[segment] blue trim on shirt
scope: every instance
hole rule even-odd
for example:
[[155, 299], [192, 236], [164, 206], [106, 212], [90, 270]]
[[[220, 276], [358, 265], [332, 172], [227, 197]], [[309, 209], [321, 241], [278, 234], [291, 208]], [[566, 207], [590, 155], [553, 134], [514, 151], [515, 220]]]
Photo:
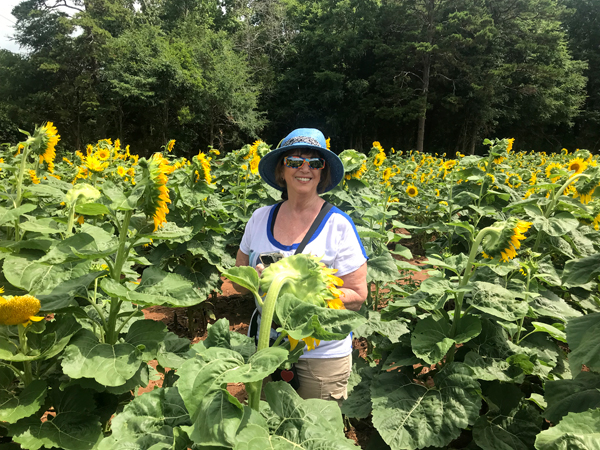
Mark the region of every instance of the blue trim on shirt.
[[[267, 235], [269, 240], [271, 244], [280, 249], [286, 251], [296, 250], [301, 243], [295, 243], [291, 245], [284, 245], [278, 242], [274, 237], [271, 231], [272, 227], [271, 225], [274, 212], [277, 205], [276, 203], [270, 210], [269, 215], [267, 222]], [[334, 206], [323, 218], [321, 222], [310, 239], [308, 243], [310, 243], [315, 240], [323, 229], [329, 218], [333, 212], [335, 208]], [[363, 251], [364, 254], [364, 248]]]
[[334, 206], [330, 211], [334, 211], [339, 214], [346, 218], [350, 223], [353, 229], [356, 236], [358, 242], [361, 248], [362, 253], [364, 257], [368, 260], [369, 259], [367, 255], [359, 235], [355, 225], [353, 221], [346, 213], [342, 211], [338, 208]]

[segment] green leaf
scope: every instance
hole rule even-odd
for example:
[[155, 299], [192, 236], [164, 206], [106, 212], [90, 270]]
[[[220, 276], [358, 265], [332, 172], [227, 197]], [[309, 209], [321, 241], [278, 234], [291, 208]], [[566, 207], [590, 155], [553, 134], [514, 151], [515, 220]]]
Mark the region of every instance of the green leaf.
[[566, 261], [562, 276], [562, 281], [564, 286], [569, 287], [580, 286], [585, 284], [594, 279], [600, 275], [600, 253], [583, 258]]
[[233, 267], [229, 269], [222, 272], [222, 275], [229, 279], [231, 281], [245, 288], [258, 295], [259, 285], [259, 279], [258, 274], [254, 268], [246, 266], [242, 266], [238, 267]]
[[386, 443], [392, 448], [400, 449], [405, 448], [416, 449], [430, 446], [443, 447], [460, 435], [461, 430], [474, 423], [478, 417], [481, 406], [480, 387], [467, 366], [459, 363], [450, 363], [442, 371], [433, 377], [433, 387], [417, 384], [407, 375], [397, 372], [382, 372], [375, 378], [371, 388], [373, 407], [373, 423]]
[[169, 332], [163, 341], [159, 345], [157, 353], [157, 358], [158, 364], [165, 368], [178, 369], [189, 357], [190, 347], [190, 343], [189, 339], [179, 337], [173, 333]]
[[481, 330], [481, 322], [479, 318], [471, 315], [466, 315], [461, 318], [455, 337], [451, 335], [452, 324], [446, 319], [442, 317], [437, 319], [432, 316], [429, 316], [418, 322], [411, 337], [411, 341], [412, 349], [415, 355], [430, 364], [435, 364], [441, 361], [451, 347], [457, 343], [465, 343], [480, 334]]
[[38, 257], [30, 255], [10, 255], [4, 260], [3, 271], [6, 278], [9, 283], [18, 288], [28, 292], [32, 295], [45, 293], [49, 293], [60, 284], [71, 279], [81, 277], [89, 273], [90, 262], [73, 262], [64, 264], [56, 265], [41, 263], [38, 261]]
[[479, 380], [490, 381], [497, 381], [510, 382], [514, 380], [507, 372], [511, 366], [505, 359], [499, 358], [495, 358], [478, 354], [477, 352], [471, 351], [465, 355], [464, 363], [468, 365], [474, 373], [474, 377]]
[[398, 320], [390, 321], [382, 321], [380, 312], [372, 311], [368, 311], [368, 318], [366, 323], [356, 328], [354, 331], [356, 338], [364, 337], [369, 338], [373, 333], [377, 333], [388, 338], [393, 343], [397, 343], [402, 335], [410, 332], [406, 324]]
[[77, 307], [78, 303], [74, 298], [87, 298], [88, 294], [88, 288], [95, 279], [107, 272], [104, 271], [89, 273], [81, 277], [70, 279], [58, 285], [48, 294], [38, 295], [41, 305], [41, 311], [46, 312], [58, 312], [66, 308], [73, 307]]
[[593, 313], [585, 316], [573, 318], [568, 321], [566, 329], [567, 335], [567, 340], [571, 352], [569, 355], [569, 364], [573, 373], [576, 374], [581, 371], [581, 366], [585, 365], [590, 369], [594, 371], [600, 371], [600, 313]]
[[533, 446], [536, 436], [540, 432], [542, 421], [540, 415], [532, 405], [524, 405], [515, 412], [514, 411], [507, 415], [488, 415], [479, 417], [473, 428], [473, 439], [482, 450], [530, 450]]
[[600, 446], [600, 408], [579, 413], [570, 413], [566, 416], [555, 426], [541, 432], [537, 437], [535, 443], [536, 450], [564, 450], [568, 449], [589, 450], [597, 450]]
[[58, 222], [52, 218], [37, 218], [34, 220], [30, 220], [19, 225], [22, 230], [34, 232], [44, 234], [52, 234], [64, 232], [66, 231], [66, 226], [63, 224]]
[[51, 403], [54, 407], [55, 416], [49, 415], [43, 423], [40, 416], [31, 416], [20, 420], [16, 423], [8, 426], [8, 435], [12, 436], [13, 441], [21, 445], [21, 449], [36, 450], [44, 446], [48, 448], [56, 447], [66, 450], [90, 450], [98, 443], [102, 436], [101, 424], [98, 418], [94, 413], [96, 406], [90, 391], [74, 388], [69, 388], [63, 393], [56, 389], [50, 393], [53, 398]]
[[84, 204], [80, 204], [75, 207], [75, 212], [82, 215], [87, 215], [94, 216], [108, 214], [110, 213], [109, 209], [105, 205], [98, 203], [88, 203]]
[[567, 380], [547, 381], [545, 385], [544, 399], [547, 404], [547, 408], [543, 416], [553, 424], [557, 424], [566, 414], [583, 412], [600, 407], [600, 375], [589, 372], [581, 372], [575, 379]]
[[391, 282], [396, 281], [399, 277], [398, 269], [393, 258], [390, 253], [386, 251], [383, 255], [378, 256], [371, 258], [367, 261], [367, 283], [378, 281], [381, 282]]
[[544, 232], [551, 236], [558, 237], [565, 235], [579, 226], [579, 222], [571, 213], [565, 212], [561, 212], [548, 219], [542, 216], [535, 217], [533, 224], [536, 229]]
[[356, 376], [360, 377], [360, 382], [354, 386], [347, 399], [342, 403], [341, 410], [343, 414], [349, 417], [362, 419], [366, 418], [370, 415], [372, 410], [371, 393], [371, 386], [374, 376], [379, 370], [369, 366], [359, 368], [355, 366], [359, 365], [355, 363], [353, 367], [351, 377]]
[[514, 293], [498, 285], [486, 282], [477, 281], [473, 283], [473, 288], [472, 297], [469, 302], [472, 306], [481, 311], [509, 322], [513, 322], [520, 319], [526, 315], [529, 307], [527, 303], [516, 300]]
[[164, 323], [152, 320], [138, 320], [131, 325], [125, 338], [125, 341], [135, 347], [143, 345], [145, 347], [142, 353], [142, 360], [147, 361], [155, 359], [157, 354], [160, 343], [164, 341], [168, 333], [166, 325]]
[[25, 204], [15, 209], [9, 208], [11, 209], [0, 207], [0, 226], [6, 224], [4, 223], [12, 222], [16, 220], [22, 215], [32, 211], [36, 209], [38, 205], [30, 204]]
[[121, 386], [136, 374], [142, 362], [142, 354], [140, 350], [128, 343], [119, 343], [112, 345], [100, 342], [93, 332], [83, 329], [71, 341], [70, 345], [64, 351], [62, 362], [62, 367], [65, 374], [73, 378], [92, 378], [101, 384], [108, 386]]
[[131, 403], [127, 404], [122, 412], [113, 418], [111, 424], [112, 434], [110, 438], [106, 438], [100, 443], [99, 450], [111, 450], [119, 448], [131, 448], [185, 450], [191, 446], [191, 441], [178, 427], [191, 425], [190, 417], [179, 394], [177, 388], [159, 388], [135, 398]]
[[90, 259], [97, 259], [114, 254], [118, 248], [118, 240], [112, 235], [100, 228], [89, 225], [84, 225], [81, 232], [74, 235], [60, 242], [54, 247], [43, 257], [39, 259], [39, 263], [54, 264], [62, 264], [68, 262]]
[[13, 388], [13, 381], [14, 373], [9, 369], [5, 367], [0, 367], [0, 422], [4, 422], [12, 424], [23, 418], [27, 417], [37, 412], [44, 403], [47, 393], [47, 386], [45, 381], [41, 380], [35, 380], [18, 393]]
[[317, 399], [302, 400], [289, 384], [284, 382], [272, 382], [265, 385], [264, 390], [267, 401], [275, 416], [268, 419], [274, 431], [270, 437], [266, 427], [255, 424], [251, 424], [241, 430], [237, 438], [236, 450], [266, 449], [329, 450], [356, 449], [354, 441], [345, 438], [342, 417], [338, 406], [333, 402]]
[[550, 291], [542, 291], [540, 296], [529, 302], [529, 304], [535, 313], [541, 316], [546, 316], [564, 321], [571, 318], [580, 317], [582, 313], [571, 307], [567, 302]]
[[531, 322], [534, 327], [535, 331], [544, 332], [549, 334], [555, 339], [565, 343], [567, 342], [566, 338], [566, 334], [562, 331], [551, 325], [539, 322]]
[[276, 301], [276, 316], [281, 330], [284, 330], [295, 339], [299, 340], [309, 336], [322, 340], [335, 340], [344, 339], [353, 330], [365, 321], [364, 317], [353, 311], [332, 309], [321, 307], [302, 301], [291, 294], [284, 294]]
[[150, 306], [153, 305], [165, 305], [175, 307], [181, 307], [192, 306], [200, 303], [206, 299], [201, 297], [195, 288], [193, 283], [180, 275], [163, 271], [156, 267], [149, 267], [144, 270], [140, 284], [133, 292], [129, 290], [115, 281], [111, 279], [106, 278], [102, 280], [100, 285], [107, 295], [138, 304]]

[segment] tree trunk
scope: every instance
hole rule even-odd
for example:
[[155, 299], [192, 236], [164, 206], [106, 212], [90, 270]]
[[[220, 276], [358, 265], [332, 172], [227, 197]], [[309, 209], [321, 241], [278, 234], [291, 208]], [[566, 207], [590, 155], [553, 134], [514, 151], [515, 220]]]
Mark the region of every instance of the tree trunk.
[[422, 107], [421, 114], [418, 121], [417, 150], [418, 151], [423, 153], [426, 116], [431, 67], [432, 61], [431, 46], [434, 42], [435, 30], [435, 19], [434, 15], [435, 11], [435, 4], [436, 0], [427, 0], [427, 11], [426, 22], [425, 24], [427, 28], [427, 42], [431, 45], [423, 59], [423, 65], [422, 92], [421, 96], [422, 102]]

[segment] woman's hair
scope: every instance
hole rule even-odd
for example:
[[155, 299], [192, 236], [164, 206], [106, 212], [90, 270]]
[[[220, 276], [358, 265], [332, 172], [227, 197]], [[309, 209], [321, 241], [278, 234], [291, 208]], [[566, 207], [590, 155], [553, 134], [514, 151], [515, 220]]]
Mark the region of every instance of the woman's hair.
[[[292, 149], [282, 154], [277, 164], [275, 171], [275, 179], [278, 185], [282, 187], [284, 193], [281, 198], [285, 195], [284, 201], [287, 198], [287, 188], [283, 174], [285, 166], [284, 162], [284, 158], [288, 156], [296, 156], [305, 155], [308, 157], [322, 157], [318, 151], [306, 148], [300, 148], [298, 149]], [[323, 193], [325, 189], [331, 182], [331, 172], [328, 164], [327, 163], [321, 171], [320, 180], [317, 187], [317, 193], [319, 194]]]

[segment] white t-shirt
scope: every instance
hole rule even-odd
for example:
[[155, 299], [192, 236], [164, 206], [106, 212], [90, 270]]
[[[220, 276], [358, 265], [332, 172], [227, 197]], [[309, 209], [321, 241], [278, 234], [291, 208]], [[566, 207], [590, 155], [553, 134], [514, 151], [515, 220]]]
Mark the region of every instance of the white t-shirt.
[[[343, 276], [355, 271], [363, 265], [368, 259], [352, 219], [346, 214], [334, 206], [325, 216], [317, 229], [304, 249], [302, 253], [322, 257], [321, 262], [331, 268], [338, 269], [336, 276]], [[259, 263], [258, 256], [263, 253], [279, 252], [286, 256], [294, 255], [299, 243], [287, 246], [280, 244], [274, 237], [271, 231], [272, 218], [276, 205], [261, 207], [254, 212], [246, 226], [240, 247], [241, 251], [249, 256], [250, 266], [255, 267]], [[316, 349], [304, 353], [300, 358], [335, 358], [347, 356], [352, 352], [352, 338], [349, 334], [345, 339], [337, 341], [322, 341]]]

